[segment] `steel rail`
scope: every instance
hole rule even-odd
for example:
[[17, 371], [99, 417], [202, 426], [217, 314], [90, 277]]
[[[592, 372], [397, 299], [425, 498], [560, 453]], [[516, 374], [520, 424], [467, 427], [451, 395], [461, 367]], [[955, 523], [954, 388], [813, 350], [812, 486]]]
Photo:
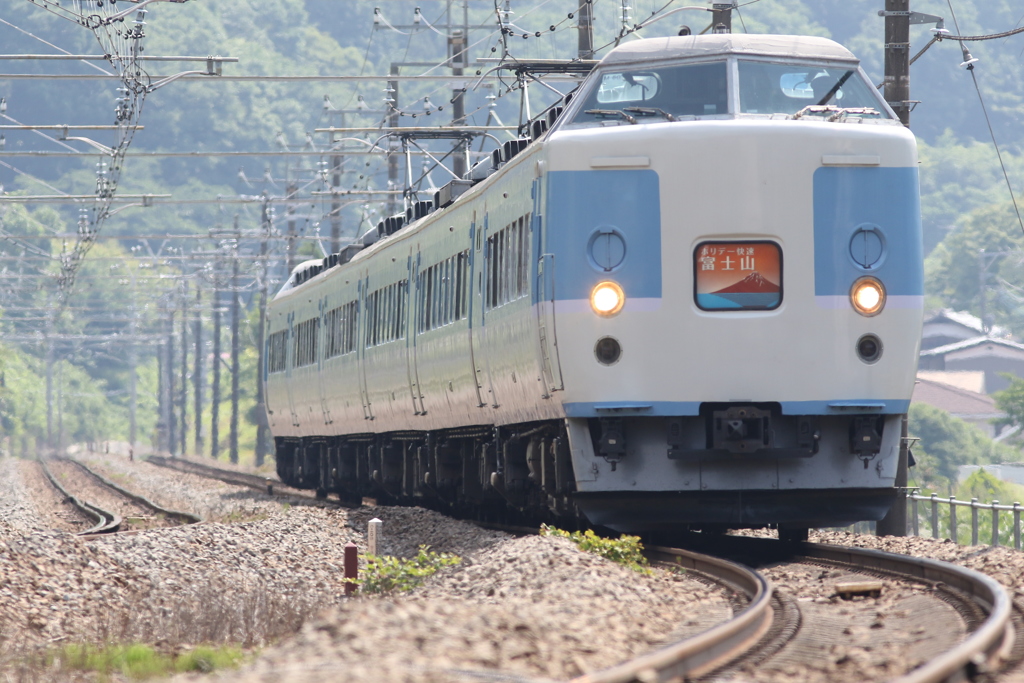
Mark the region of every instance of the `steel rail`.
[[957, 646], [913, 670], [895, 679], [891, 683], [934, 683], [972, 679], [975, 673], [997, 670], [1001, 661], [1007, 658], [1013, 645], [1015, 635], [1011, 620], [1012, 602], [1005, 589], [991, 577], [968, 568], [932, 559], [906, 556], [875, 550], [808, 543], [802, 545], [796, 554], [806, 558], [843, 563], [865, 568], [908, 575], [926, 583], [947, 585], [969, 596], [988, 616], [984, 623]]
[[136, 503], [168, 518], [179, 520], [183, 524], [196, 524], [204, 522], [202, 518], [191, 513], [166, 508], [155, 503], [147, 498], [127, 490], [93, 470], [84, 464], [72, 458], [67, 458], [66, 461], [72, 463], [104, 485]]
[[646, 553], [650, 559], [684, 567], [712, 577], [749, 599], [748, 605], [731, 619], [697, 635], [660, 648], [618, 665], [572, 679], [572, 683], [627, 683], [638, 680], [645, 682], [687, 680], [701, 676], [743, 655], [754, 647], [771, 626], [774, 615], [771, 584], [759, 573], [743, 565], [715, 557], [680, 549], [660, 547], [648, 547]]
[[170, 469], [216, 479], [225, 483], [253, 488], [268, 494], [268, 488], [276, 485], [285, 486], [279, 479], [227, 470], [179, 458], [171, 458], [155, 455], [151, 455], [146, 458], [146, 462]]
[[77, 532], [77, 536], [91, 536], [115, 532], [119, 529], [123, 520], [118, 516], [94, 505], [80, 500], [68, 492], [57, 480], [50, 471], [42, 458], [37, 459], [45, 475], [56, 489], [75, 507], [96, 522], [94, 526], [84, 531]]

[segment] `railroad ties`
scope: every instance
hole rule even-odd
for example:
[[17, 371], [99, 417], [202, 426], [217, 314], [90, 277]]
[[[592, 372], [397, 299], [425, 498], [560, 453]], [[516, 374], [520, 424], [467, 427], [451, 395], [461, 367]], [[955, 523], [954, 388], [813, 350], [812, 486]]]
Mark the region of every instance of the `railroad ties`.
[[[76, 535], [87, 537], [118, 532], [138, 530], [155, 526], [173, 526], [202, 523], [202, 519], [194, 514], [166, 508], [117, 484], [80, 462], [67, 458], [57, 458], [48, 462], [40, 457], [39, 463], [47, 479], [70, 503], [84, 515], [94, 521], [94, 525]], [[56, 464], [62, 474], [66, 475], [73, 470], [86, 478], [87, 482], [79, 481], [77, 486], [69, 483], [66, 478], [54, 474], [51, 464]], [[110, 511], [114, 506], [130, 508], [140, 512], [122, 515], [118, 510]], [[80, 493], [83, 488], [91, 493]], [[98, 494], [101, 489], [107, 493]], [[74, 489], [75, 496], [68, 488]]]

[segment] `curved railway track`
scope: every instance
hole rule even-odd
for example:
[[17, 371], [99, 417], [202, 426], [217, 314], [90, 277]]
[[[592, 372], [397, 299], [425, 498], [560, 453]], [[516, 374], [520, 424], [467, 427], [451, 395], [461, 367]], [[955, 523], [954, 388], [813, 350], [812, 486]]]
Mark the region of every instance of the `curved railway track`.
[[45, 476], [56, 489], [77, 509], [86, 516], [94, 520], [94, 525], [86, 530], [77, 533], [78, 536], [91, 536], [119, 531], [123, 519], [113, 513], [90, 503], [83, 501], [69, 493], [53, 474], [44, 460], [40, 457], [39, 462]]
[[[896, 683], [933, 683], [973, 679], [979, 674], [997, 672], [1011, 656], [1014, 645], [1014, 606], [1005, 589], [992, 578], [967, 568], [935, 560], [866, 549], [807, 543], [785, 543], [770, 539], [729, 537], [716, 539], [704, 549], [714, 553], [758, 561], [772, 560], [821, 564], [914, 582], [943, 592], [946, 600], [964, 602], [962, 612], [978, 614], [980, 618], [968, 620], [969, 633], [959, 644], [918, 667], [892, 680]], [[574, 679], [574, 683], [615, 683], [690, 680], [709, 676], [742, 658], [776, 650], [799, 628], [799, 614], [793, 615], [794, 605], [778, 599], [769, 581], [760, 573], [737, 562], [691, 550], [654, 546], [648, 548], [650, 560], [692, 570], [727, 588], [741, 605], [732, 618], [698, 635], [673, 643], [618, 665]], [[266, 490], [276, 481], [188, 461], [153, 456], [149, 462], [236, 485]]]
[[[67, 458], [59, 458], [52, 461], [59, 463], [61, 467], [73, 468], [89, 479], [86, 490], [96, 486], [111, 492], [113, 497], [128, 502], [121, 504], [130, 506], [157, 521], [156, 526], [175, 526], [183, 524], [195, 524], [204, 521], [199, 517], [190, 513], [166, 508], [142, 496], [124, 488], [80, 462]], [[130, 527], [139, 527], [138, 523], [130, 524], [135, 518], [106, 509], [113, 507], [110, 503], [103, 503], [102, 508], [97, 500], [84, 500], [82, 495], [76, 496], [69, 492], [68, 487], [61, 483], [45, 460], [41, 459], [39, 461], [45, 475], [54, 487], [85, 515], [95, 520], [94, 526], [77, 534], [81, 536], [92, 536], [123, 531], [128, 530], [138, 530]], [[94, 497], [95, 493], [86, 495]]]

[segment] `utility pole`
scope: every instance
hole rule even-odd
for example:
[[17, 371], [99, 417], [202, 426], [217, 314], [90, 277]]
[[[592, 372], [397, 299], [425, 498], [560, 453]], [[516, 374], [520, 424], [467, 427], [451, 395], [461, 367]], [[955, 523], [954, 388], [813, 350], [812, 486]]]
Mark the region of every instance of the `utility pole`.
[[[256, 408], [257, 432], [255, 451], [255, 463], [257, 467], [263, 465], [268, 449], [268, 438], [269, 426], [267, 422], [265, 399], [265, 363], [266, 307], [268, 295], [268, 240], [271, 229], [271, 221], [269, 200], [264, 199], [261, 220], [263, 235], [261, 240], [258, 270], [260, 281], [259, 309], [257, 386], [257, 404]], [[340, 168], [338, 168], [336, 178], [340, 178]], [[335, 238], [332, 226], [332, 245]], [[332, 246], [336, 254], [340, 248]], [[337, 238], [340, 242], [340, 224]]]
[[172, 456], [177, 455], [177, 434], [176, 425], [177, 419], [173, 405], [175, 395], [174, 368], [174, 316], [173, 299], [168, 300], [167, 339], [166, 344], [167, 356], [165, 367], [167, 378], [166, 386], [167, 390], [166, 410], [168, 418], [168, 441], [169, 451]]
[[48, 449], [52, 449], [54, 444], [53, 433], [53, 374], [54, 352], [52, 336], [53, 328], [53, 316], [51, 312], [47, 317], [46, 325], [47, 331], [45, 360], [46, 372], [46, 398], [47, 408], [46, 427], [47, 441], [46, 445]]
[[[297, 257], [297, 235], [294, 203], [291, 201], [294, 197], [298, 190], [297, 186], [293, 181], [289, 181], [286, 187], [286, 197], [288, 201], [286, 210], [287, 216], [287, 266], [289, 275], [298, 264]], [[238, 220], [236, 215], [235, 219], [236, 239], [236, 248], [237, 250]], [[237, 262], [237, 251], [235, 257]]]
[[221, 315], [222, 295], [220, 286], [219, 267], [215, 271], [213, 303], [213, 346], [211, 412], [211, 450], [210, 454], [213, 459], [217, 459], [219, 455], [219, 409], [221, 400], [220, 389], [221, 347], [222, 330], [221, 321]]
[[202, 431], [202, 380], [203, 358], [202, 329], [201, 288], [197, 279], [195, 306], [196, 305], [193, 336], [194, 340], [193, 394], [194, 400], [194, 432], [195, 446], [194, 453], [198, 455], [202, 454], [204, 447]]
[[[138, 405], [137, 396], [137, 375], [138, 353], [136, 342], [134, 340], [129, 347], [130, 384], [129, 389], [129, 436], [130, 448], [134, 449], [137, 439], [137, 409]], [[132, 328], [132, 335], [135, 336], [134, 322]]]
[[593, 43], [593, 21], [591, 0], [584, 0], [579, 6], [577, 17], [578, 29], [578, 57], [582, 60], [587, 60], [592, 59], [594, 54]]
[[179, 402], [180, 416], [180, 451], [183, 456], [187, 453], [187, 435], [188, 431], [187, 418], [188, 356], [188, 329], [189, 325], [188, 306], [188, 281], [183, 279], [181, 287], [181, 339], [180, 394]]
[[238, 443], [239, 397], [240, 349], [239, 329], [240, 325], [239, 288], [239, 268], [238, 249], [239, 234], [237, 229], [238, 219], [236, 214], [235, 220], [236, 236], [233, 252], [231, 290], [231, 337], [232, 381], [230, 432], [230, 461], [235, 464], [239, 462]]
[[885, 0], [884, 18], [885, 22], [884, 55], [884, 97], [904, 125], [910, 127], [910, 93], [909, 62], [911, 13], [910, 8], [910, 0]]
[[[387, 117], [387, 126], [393, 129], [399, 127], [400, 121], [399, 98], [399, 81], [393, 80], [388, 82], [386, 103], [390, 112]], [[388, 148], [388, 190], [394, 191], [399, 186], [399, 156], [397, 151], [395, 139], [389, 137], [387, 142]], [[394, 195], [388, 195], [387, 205], [387, 216], [394, 215], [397, 211], [397, 202]], [[399, 76], [400, 66], [396, 63], [391, 63], [388, 75]]]
[[[341, 154], [334, 154], [331, 158], [332, 174], [331, 183], [333, 191], [331, 209], [331, 253], [336, 255], [341, 249], [342, 220], [341, 211], [342, 206], [340, 196], [336, 193], [341, 189], [342, 175], [342, 166], [344, 159]], [[265, 249], [267, 239], [269, 232], [268, 202], [264, 199], [263, 210], [263, 219], [266, 228], [263, 243], [261, 249]], [[332, 148], [338, 143], [335, 138], [336, 133], [331, 133], [331, 144]], [[344, 114], [341, 114], [340, 125], [344, 128], [346, 123]], [[266, 273], [265, 263], [261, 268], [261, 272]]]
[[714, 2], [712, 8], [712, 33], [732, 33], [731, 14], [736, 5], [734, 0], [730, 0], [727, 2]]
[[[884, 18], [885, 22], [884, 77], [884, 98], [897, 114], [904, 125], [909, 127], [910, 115], [909, 59], [911, 14], [909, 0], [885, 0]], [[908, 421], [905, 415], [902, 420], [900, 444], [894, 486], [896, 490], [896, 498], [888, 513], [876, 526], [876, 535], [905, 536], [907, 532], [908, 439]]]
[[[462, 29], [451, 30], [448, 40], [450, 48], [450, 60], [453, 76], [460, 77], [464, 75], [464, 67], [468, 62], [466, 51], [467, 42], [466, 38], [467, 34], [465, 25]], [[465, 124], [465, 82], [458, 83], [452, 93], [453, 112], [452, 125], [457, 126]], [[467, 142], [461, 139], [456, 145], [453, 155], [453, 171], [455, 175], [461, 178], [468, 172], [466, 149]]]

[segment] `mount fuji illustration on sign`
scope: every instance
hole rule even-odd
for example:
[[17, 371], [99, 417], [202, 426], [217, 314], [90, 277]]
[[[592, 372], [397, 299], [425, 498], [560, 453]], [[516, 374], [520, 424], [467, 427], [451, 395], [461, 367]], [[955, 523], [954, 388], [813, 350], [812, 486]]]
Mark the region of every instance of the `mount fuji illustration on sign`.
[[704, 310], [766, 310], [776, 308], [781, 302], [781, 250], [773, 243], [719, 243], [702, 243], [695, 252], [696, 303]]

